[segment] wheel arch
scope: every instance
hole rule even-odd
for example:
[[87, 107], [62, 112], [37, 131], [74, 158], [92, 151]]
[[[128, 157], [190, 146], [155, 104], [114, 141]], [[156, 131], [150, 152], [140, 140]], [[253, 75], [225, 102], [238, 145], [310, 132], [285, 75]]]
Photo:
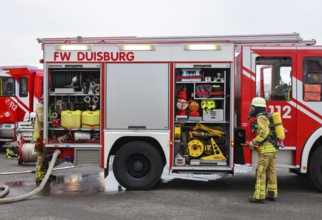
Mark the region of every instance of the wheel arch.
[[301, 157], [301, 163], [300, 172], [303, 173], [307, 173], [309, 168], [309, 163], [310, 159], [312, 156], [314, 151], [320, 146], [322, 146], [322, 127], [321, 127], [318, 129], [309, 137], [304, 146]]
[[108, 161], [110, 157], [110, 156], [115, 155], [118, 150], [124, 145], [127, 143], [135, 141], [141, 141], [146, 142], [150, 144], [155, 148], [157, 149], [160, 154], [162, 158], [163, 164], [164, 166], [166, 163], [166, 157], [161, 145], [156, 139], [152, 137], [142, 136], [124, 136], [126, 137], [121, 137], [115, 141], [111, 149], [107, 158]]

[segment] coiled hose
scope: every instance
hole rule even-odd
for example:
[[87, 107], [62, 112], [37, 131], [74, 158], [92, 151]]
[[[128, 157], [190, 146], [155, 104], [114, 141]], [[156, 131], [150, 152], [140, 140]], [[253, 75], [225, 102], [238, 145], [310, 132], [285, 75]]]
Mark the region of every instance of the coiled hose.
[[0, 189], [4, 191], [0, 193], [0, 204], [16, 202], [24, 200], [32, 196], [33, 196], [42, 190], [47, 182], [51, 174], [56, 161], [58, 156], [61, 154], [60, 150], [56, 149], [54, 153], [48, 169], [46, 173], [44, 178], [38, 187], [32, 191], [26, 194], [20, 196], [9, 198], [1, 198], [5, 196], [9, 193], [9, 187], [5, 185], [0, 186]]

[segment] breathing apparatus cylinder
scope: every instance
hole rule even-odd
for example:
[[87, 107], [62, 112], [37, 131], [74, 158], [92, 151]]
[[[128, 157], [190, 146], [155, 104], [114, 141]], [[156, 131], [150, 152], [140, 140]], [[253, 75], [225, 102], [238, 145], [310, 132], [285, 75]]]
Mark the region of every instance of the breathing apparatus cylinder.
[[274, 125], [275, 133], [277, 138], [281, 141], [283, 141], [285, 138], [285, 134], [282, 122], [281, 116], [279, 112], [275, 112], [272, 114], [272, 118]]

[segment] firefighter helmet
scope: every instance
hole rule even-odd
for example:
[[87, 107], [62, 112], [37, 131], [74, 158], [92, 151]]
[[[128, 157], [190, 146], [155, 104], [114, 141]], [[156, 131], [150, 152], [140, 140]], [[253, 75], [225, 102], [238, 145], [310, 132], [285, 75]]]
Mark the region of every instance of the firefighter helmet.
[[265, 107], [266, 109], [266, 100], [264, 98], [258, 97], [256, 97], [252, 99], [252, 101], [251, 105], [255, 107]]

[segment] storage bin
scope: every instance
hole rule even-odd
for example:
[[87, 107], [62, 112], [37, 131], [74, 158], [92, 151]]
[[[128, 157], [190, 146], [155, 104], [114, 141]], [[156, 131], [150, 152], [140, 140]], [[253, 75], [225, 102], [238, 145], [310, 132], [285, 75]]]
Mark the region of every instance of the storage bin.
[[82, 113], [82, 128], [99, 128], [100, 124], [100, 110], [92, 111], [87, 110]]
[[62, 111], [61, 116], [61, 127], [68, 128], [68, 129], [75, 128], [80, 128], [81, 126], [82, 111], [78, 110], [74, 111], [66, 110], [67, 111]]
[[224, 119], [223, 112], [224, 114], [223, 109], [214, 109], [210, 110], [207, 110], [209, 111], [203, 110], [203, 120], [206, 121], [223, 121]]

